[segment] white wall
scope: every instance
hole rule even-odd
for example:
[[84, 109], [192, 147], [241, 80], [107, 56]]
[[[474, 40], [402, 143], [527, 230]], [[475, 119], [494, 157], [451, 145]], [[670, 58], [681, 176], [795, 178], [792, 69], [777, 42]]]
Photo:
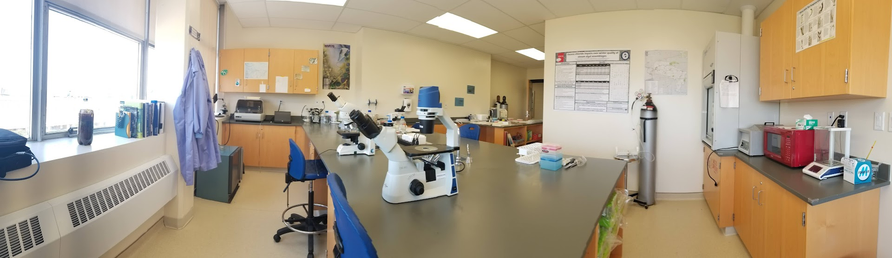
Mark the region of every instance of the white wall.
[[527, 75], [527, 80], [540, 79], [544, 79], [544, 68], [528, 68], [526, 73]]
[[506, 96], [508, 104], [509, 118], [525, 118], [525, 112], [526, 96], [525, 92], [527, 88], [526, 69], [509, 64], [493, 60], [491, 66], [492, 71], [491, 82], [491, 90], [488, 104], [492, 104], [497, 96]]
[[[847, 123], [852, 129], [851, 155], [863, 157], [867, 155], [872, 144], [876, 141], [877, 145], [871, 154], [870, 159], [881, 162], [888, 163], [892, 162], [892, 148], [888, 147], [892, 140], [892, 134], [889, 130], [889, 116], [892, 112], [892, 100], [887, 99], [867, 99], [823, 101], [789, 102], [781, 103], [781, 123], [793, 124], [796, 119], [804, 114], [811, 114], [819, 119], [819, 124], [825, 124], [827, 119], [825, 117], [827, 112], [834, 112], [847, 111], [849, 115]], [[883, 244], [892, 241], [892, 221], [883, 218], [892, 217], [892, 193], [888, 187], [883, 187], [880, 194], [880, 213], [878, 247], [878, 257], [892, 257], [892, 245]], [[873, 120], [874, 112], [886, 112], [886, 131], [873, 131]], [[775, 0], [757, 19], [757, 24], [772, 14], [779, 6], [783, 4], [785, 0]], [[892, 93], [892, 80], [886, 84], [888, 88]], [[892, 72], [892, 65], [890, 65], [890, 72]]]
[[[556, 19], [546, 21], [546, 42], [544, 106], [544, 139], [548, 142], [561, 144], [567, 154], [612, 159], [615, 147], [634, 151], [639, 142], [632, 128], [639, 122], [637, 109], [630, 114], [618, 114], [560, 111], [553, 110], [554, 80], [554, 52], [574, 50], [605, 49], [628, 49], [632, 50], [630, 88], [630, 100], [633, 92], [644, 87], [644, 50], [688, 50], [688, 95], [672, 96], [659, 95], [654, 97], [654, 101], [659, 108], [659, 115], [657, 135], [657, 152], [656, 191], [666, 193], [701, 192], [702, 176], [701, 141], [699, 135], [701, 103], [700, 85], [702, 52], [715, 31], [740, 32], [740, 18], [735, 16], [691, 11], [667, 10], [638, 10], [589, 14]], [[629, 189], [637, 189], [637, 166], [633, 163], [630, 167]]]

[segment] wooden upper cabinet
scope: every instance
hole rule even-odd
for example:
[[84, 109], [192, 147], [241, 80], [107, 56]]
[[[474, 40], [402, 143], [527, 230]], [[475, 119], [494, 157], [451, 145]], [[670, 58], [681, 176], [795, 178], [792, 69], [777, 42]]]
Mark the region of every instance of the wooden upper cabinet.
[[[250, 76], [249, 71], [245, 71], [245, 78], [243, 83], [244, 87], [244, 92], [261, 92], [261, 87], [263, 87], [263, 92], [271, 92], [270, 84], [268, 76], [261, 79], [251, 79], [247, 77]], [[244, 62], [255, 62], [266, 63], [269, 68], [269, 49], [264, 48], [262, 49], [244, 49]]]
[[294, 66], [294, 50], [288, 49], [269, 49], [269, 79], [270, 84], [268, 92], [281, 93], [293, 93], [291, 90], [294, 83], [294, 78], [292, 77], [292, 73]]
[[[836, 8], [836, 16], [832, 18], [828, 12], [824, 17], [836, 21], [835, 37], [796, 53], [797, 35], [810, 34], [808, 26], [797, 27], [798, 12], [810, 4], [813, 0], [787, 0], [779, 9], [763, 22], [762, 51], [769, 50], [769, 55], [762, 54], [761, 81], [764, 95], [759, 98], [764, 101], [774, 100], [815, 98], [828, 99], [840, 99], [864, 97], [886, 97], [889, 48], [890, 23], [885, 21], [892, 19], [892, 1], [884, 0], [843, 0], [833, 1], [837, 6], [825, 6], [824, 10]], [[787, 75], [787, 68], [789, 72], [790, 95], [785, 91], [774, 91], [783, 88], [775, 78], [779, 75]], [[822, 31], [822, 37], [827, 37], [826, 32]], [[766, 97], [766, 87], [770, 88]]]
[[[222, 92], [243, 92], [244, 88], [242, 84], [244, 80], [244, 49], [224, 49], [220, 51], [220, 64], [218, 72], [221, 73], [219, 81], [220, 85], [219, 89]], [[225, 75], [221, 74], [225, 71]]]
[[293, 89], [293, 93], [302, 94], [317, 94], [319, 86], [319, 67], [322, 61], [318, 50], [294, 50], [294, 55], [293, 78], [295, 82]]

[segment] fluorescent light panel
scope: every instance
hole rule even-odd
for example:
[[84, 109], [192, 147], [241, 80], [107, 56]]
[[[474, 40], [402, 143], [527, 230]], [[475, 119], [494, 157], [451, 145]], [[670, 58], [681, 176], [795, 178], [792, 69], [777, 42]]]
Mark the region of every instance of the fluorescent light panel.
[[539, 49], [531, 48], [527, 48], [529, 49], [517, 50], [516, 52], [524, 55], [536, 60], [544, 60], [545, 56], [544, 52], [537, 50]]
[[347, 0], [278, 0], [281, 1], [295, 2], [306, 3], [318, 4], [329, 5], [340, 6], [344, 6]]
[[444, 29], [453, 31], [467, 35], [476, 38], [480, 38], [497, 33], [496, 31], [459, 16], [447, 12], [447, 13], [429, 20], [427, 23]]

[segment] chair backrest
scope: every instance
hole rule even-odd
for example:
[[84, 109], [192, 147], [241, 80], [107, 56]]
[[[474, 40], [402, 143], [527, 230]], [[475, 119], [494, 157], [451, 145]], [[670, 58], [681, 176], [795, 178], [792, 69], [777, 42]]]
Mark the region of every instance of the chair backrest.
[[288, 168], [288, 172], [290, 176], [298, 180], [304, 180], [306, 173], [306, 163], [304, 155], [293, 139], [289, 139], [289, 144], [290, 148]]
[[466, 124], [464, 125], [463, 125], [459, 128], [461, 137], [475, 140], [479, 140], [480, 132], [480, 126], [475, 124]]
[[327, 177], [327, 181], [329, 186], [329, 190], [335, 210], [335, 216], [336, 220], [335, 225], [336, 236], [335, 237], [337, 242], [336, 249], [342, 248], [343, 252], [340, 257], [345, 258], [377, 258], [377, 253], [367, 232], [364, 228], [353, 210], [347, 201], [345, 188], [341, 179], [336, 173], [330, 173]]
[[420, 122], [417, 122], [413, 124], [412, 127], [412, 128], [417, 129], [421, 130], [419, 129], [421, 129], [421, 125]]

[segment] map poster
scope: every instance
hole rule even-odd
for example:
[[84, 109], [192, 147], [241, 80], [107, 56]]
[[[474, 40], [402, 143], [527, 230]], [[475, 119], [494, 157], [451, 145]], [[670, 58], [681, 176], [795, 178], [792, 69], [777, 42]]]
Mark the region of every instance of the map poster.
[[687, 95], [688, 81], [687, 69], [688, 69], [687, 51], [663, 50], [651, 50], [645, 52], [645, 91], [655, 95]]
[[585, 50], [583, 51], [556, 52], [554, 80], [554, 110], [612, 113], [629, 113], [630, 50]]
[[796, 35], [796, 52], [799, 52], [834, 38], [836, 36], [837, 0], [814, 0], [803, 8], [797, 12]]

